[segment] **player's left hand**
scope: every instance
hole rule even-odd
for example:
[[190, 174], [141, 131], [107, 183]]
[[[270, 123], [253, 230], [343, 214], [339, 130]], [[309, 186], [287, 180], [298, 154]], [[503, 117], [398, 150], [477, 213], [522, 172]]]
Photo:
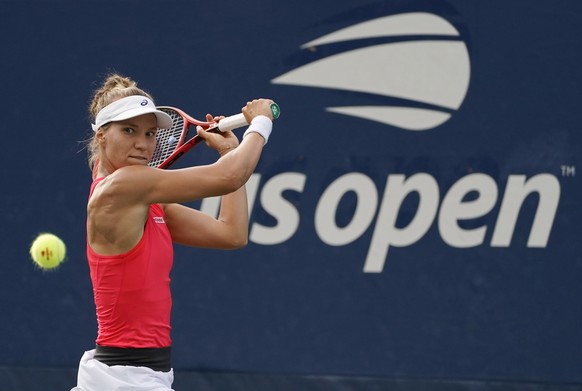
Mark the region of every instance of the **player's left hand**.
[[[203, 129], [202, 127], [198, 126], [197, 128], [197, 132], [200, 137], [205, 140], [207, 146], [215, 150], [222, 156], [234, 149], [239, 145], [239, 141], [235, 134], [231, 131], [217, 132], [210, 132]], [[222, 119], [226, 117], [222, 116], [213, 116], [210, 114], [206, 114], [206, 122], [215, 122], [217, 123]]]

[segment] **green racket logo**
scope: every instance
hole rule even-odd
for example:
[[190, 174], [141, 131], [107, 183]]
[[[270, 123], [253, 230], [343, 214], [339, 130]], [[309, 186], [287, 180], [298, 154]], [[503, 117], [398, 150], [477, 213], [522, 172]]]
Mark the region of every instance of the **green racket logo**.
[[273, 119], [277, 119], [280, 115], [280, 110], [279, 106], [275, 103], [272, 103], [270, 106], [271, 111], [272, 113]]

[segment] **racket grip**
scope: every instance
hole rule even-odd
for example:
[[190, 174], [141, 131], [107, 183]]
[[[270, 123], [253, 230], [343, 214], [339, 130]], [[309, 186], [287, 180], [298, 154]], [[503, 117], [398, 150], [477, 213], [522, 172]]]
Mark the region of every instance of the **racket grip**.
[[[218, 125], [218, 129], [222, 132], [235, 129], [249, 125], [246, 119], [242, 113], [226, 117], [219, 121]], [[272, 103], [270, 107], [273, 119], [277, 119], [280, 115], [280, 108], [276, 103]]]
[[218, 129], [222, 132], [239, 128], [248, 125], [247, 121], [243, 114], [242, 114], [231, 115], [233, 116], [226, 117], [219, 121], [218, 125]]

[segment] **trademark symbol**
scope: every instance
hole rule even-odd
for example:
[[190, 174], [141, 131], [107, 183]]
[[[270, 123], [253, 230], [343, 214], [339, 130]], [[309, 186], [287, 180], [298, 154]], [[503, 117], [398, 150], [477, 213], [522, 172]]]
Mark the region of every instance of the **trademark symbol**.
[[563, 177], [574, 177], [576, 174], [575, 166], [563, 165], [561, 165], [561, 172]]

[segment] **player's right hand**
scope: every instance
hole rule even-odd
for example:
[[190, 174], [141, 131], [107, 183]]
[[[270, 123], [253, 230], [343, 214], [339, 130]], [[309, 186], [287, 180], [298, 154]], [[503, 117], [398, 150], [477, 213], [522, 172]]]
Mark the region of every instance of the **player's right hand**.
[[274, 119], [272, 114], [271, 105], [275, 102], [270, 99], [262, 99], [256, 99], [247, 103], [241, 110], [246, 119], [249, 124], [253, 118], [259, 115], [263, 115], [267, 117], [272, 120]]

